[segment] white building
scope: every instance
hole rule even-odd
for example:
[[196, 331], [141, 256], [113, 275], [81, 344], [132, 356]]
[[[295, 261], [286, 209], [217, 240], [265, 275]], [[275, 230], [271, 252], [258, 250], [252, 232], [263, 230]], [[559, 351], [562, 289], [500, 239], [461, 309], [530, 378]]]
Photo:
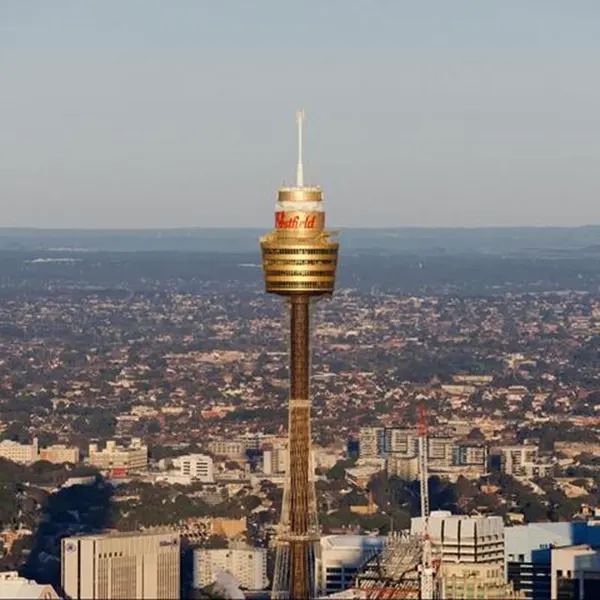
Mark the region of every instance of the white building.
[[441, 467], [449, 467], [453, 465], [454, 440], [450, 437], [438, 437], [430, 436], [428, 439], [428, 464], [432, 467], [438, 466]]
[[178, 467], [181, 476], [190, 478], [191, 481], [198, 481], [206, 483], [214, 483], [214, 466], [213, 459], [209, 456], [201, 454], [191, 454], [176, 458], [173, 462], [174, 466]]
[[39, 450], [37, 438], [34, 438], [31, 444], [21, 444], [17, 442], [9, 440], [5, 440], [0, 443], [0, 457], [17, 463], [27, 464], [31, 464], [39, 460]]
[[92, 598], [101, 598], [105, 600], [132, 598], [140, 600], [154, 600], [158, 598], [179, 598], [180, 588], [180, 542], [179, 533], [169, 532], [146, 532], [114, 533], [64, 538], [61, 543], [61, 551], [62, 587], [66, 595], [74, 600], [86, 600]]
[[418, 433], [416, 429], [398, 428], [388, 428], [385, 432], [385, 449], [387, 454], [397, 454], [406, 457], [414, 457], [418, 455]]
[[[433, 545], [437, 550], [443, 563], [490, 563], [504, 566], [504, 526], [502, 517], [497, 517], [453, 515], [448, 511], [432, 511], [429, 519], [428, 532]], [[424, 531], [424, 521], [422, 517], [411, 518], [411, 535], [422, 535]]]
[[94, 466], [102, 470], [121, 469], [128, 471], [135, 471], [146, 470], [148, 465], [148, 447], [142, 444], [140, 439], [134, 437], [128, 447], [121, 446], [117, 445], [115, 441], [107, 441], [106, 446], [103, 450], [98, 450], [98, 445], [94, 443], [89, 445], [89, 463]]
[[239, 583], [241, 587], [250, 590], [261, 590], [266, 588], [269, 583], [267, 576], [267, 549], [263, 548], [243, 547], [233, 547], [225, 549], [213, 549], [197, 548], [194, 552], [193, 586], [198, 589], [213, 584], [220, 573], [225, 572], [231, 574]]
[[381, 427], [366, 427], [359, 430], [359, 453], [361, 458], [377, 458], [383, 455], [385, 447], [385, 430]]
[[341, 535], [332, 535], [321, 538], [321, 556], [317, 560], [316, 565], [317, 571], [316, 576], [319, 588], [321, 593], [330, 593], [343, 590], [351, 586], [358, 571], [364, 563], [382, 550], [386, 543], [387, 538], [383, 536]]
[[551, 598], [575, 600], [594, 599], [600, 598], [600, 553], [589, 545], [583, 543], [582, 545], [551, 549]]
[[47, 584], [39, 584], [34, 581], [28, 580], [22, 577], [16, 572], [8, 571], [10, 572], [0, 572], [0, 599], [13, 600], [58, 600], [59, 596], [51, 585]]
[[533, 523], [505, 528], [505, 554], [506, 570], [509, 581], [513, 582], [516, 588], [522, 590], [527, 599], [551, 598], [551, 570], [552, 552], [554, 548], [579, 546], [586, 543], [594, 547], [600, 546], [600, 521], [579, 521], [577, 522], [563, 522]]
[[277, 446], [263, 452], [263, 472], [267, 475], [274, 475], [283, 474], [287, 471], [288, 455], [287, 448]]
[[500, 448], [501, 456], [501, 467], [503, 472], [514, 477], [543, 477], [549, 475], [552, 469], [552, 464], [541, 462], [539, 458], [539, 451], [537, 446], [532, 444], [521, 445], [507, 446]]

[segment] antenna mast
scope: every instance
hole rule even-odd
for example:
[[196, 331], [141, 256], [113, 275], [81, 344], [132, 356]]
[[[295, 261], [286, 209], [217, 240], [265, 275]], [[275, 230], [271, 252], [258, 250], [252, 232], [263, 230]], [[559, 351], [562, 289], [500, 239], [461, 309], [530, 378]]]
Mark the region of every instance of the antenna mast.
[[302, 153], [302, 145], [303, 123], [305, 116], [304, 109], [296, 110], [296, 117], [298, 129], [298, 152], [297, 175], [297, 180], [296, 185], [300, 188], [304, 186], [303, 172]]

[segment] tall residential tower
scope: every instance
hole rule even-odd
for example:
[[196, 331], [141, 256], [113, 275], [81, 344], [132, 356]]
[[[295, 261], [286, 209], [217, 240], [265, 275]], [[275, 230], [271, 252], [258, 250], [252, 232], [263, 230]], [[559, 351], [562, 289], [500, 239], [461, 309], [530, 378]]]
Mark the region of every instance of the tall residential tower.
[[302, 139], [303, 111], [298, 111], [298, 161], [296, 186], [279, 189], [274, 231], [260, 239], [266, 291], [286, 297], [290, 316], [290, 379], [288, 441], [289, 461], [284, 491], [282, 513], [278, 532], [275, 571], [273, 586], [273, 598], [314, 598], [316, 594], [315, 563], [319, 532], [313, 470], [311, 458], [311, 405], [309, 385], [310, 367], [310, 306], [313, 299], [332, 294], [334, 289], [339, 245], [325, 229], [325, 213], [323, 209], [323, 195], [320, 187], [304, 186], [302, 158]]

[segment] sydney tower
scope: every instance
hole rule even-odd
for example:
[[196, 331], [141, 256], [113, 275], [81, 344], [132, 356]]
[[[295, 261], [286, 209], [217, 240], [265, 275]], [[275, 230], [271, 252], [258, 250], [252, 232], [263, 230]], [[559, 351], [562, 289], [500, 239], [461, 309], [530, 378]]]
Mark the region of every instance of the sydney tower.
[[298, 132], [298, 161], [296, 186], [279, 189], [274, 231], [260, 239], [266, 292], [286, 297], [289, 308], [290, 330], [290, 376], [288, 446], [289, 458], [284, 490], [282, 513], [277, 536], [275, 571], [273, 585], [273, 598], [311, 599], [317, 594], [315, 566], [319, 531], [311, 451], [311, 405], [309, 379], [310, 375], [310, 304], [319, 297], [332, 295], [334, 289], [339, 245], [324, 228], [323, 194], [320, 187], [304, 186], [302, 159], [302, 128], [304, 113], [300, 110], [297, 114]]

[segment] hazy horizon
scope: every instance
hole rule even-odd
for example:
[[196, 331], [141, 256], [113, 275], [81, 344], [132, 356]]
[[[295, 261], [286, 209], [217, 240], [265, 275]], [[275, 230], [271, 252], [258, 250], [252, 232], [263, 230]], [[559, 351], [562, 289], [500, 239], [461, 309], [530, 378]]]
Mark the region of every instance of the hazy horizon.
[[492, 3], [434, 0], [418, 3], [307, 0], [300, 6], [274, 0], [164, 3], [157, 0], [54, 2], [6, 0], [0, 4], [0, 116], [3, 125], [0, 140], [0, 227], [49, 229], [132, 230], [270, 228], [277, 188], [293, 179], [295, 160], [295, 108], [306, 109], [305, 173], [307, 181], [324, 187], [329, 228], [468, 228], [585, 226], [600, 223], [600, 180], [597, 175], [600, 152], [600, 37], [600, 5], [590, 0], [567, 6], [557, 0]]

